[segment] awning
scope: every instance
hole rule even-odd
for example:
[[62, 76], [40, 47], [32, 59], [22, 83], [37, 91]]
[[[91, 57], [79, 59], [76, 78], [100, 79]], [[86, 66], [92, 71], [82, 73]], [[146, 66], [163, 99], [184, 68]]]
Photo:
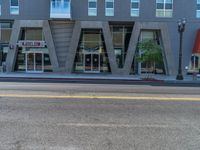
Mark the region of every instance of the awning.
[[192, 53], [195, 54], [196, 53], [200, 53], [200, 29], [198, 29], [197, 32], [194, 46]]

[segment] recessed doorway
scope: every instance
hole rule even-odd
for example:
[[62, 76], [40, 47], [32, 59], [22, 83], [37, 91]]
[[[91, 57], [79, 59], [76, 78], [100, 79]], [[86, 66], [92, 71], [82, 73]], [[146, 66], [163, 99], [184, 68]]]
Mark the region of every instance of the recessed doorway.
[[87, 73], [99, 73], [100, 71], [100, 54], [96, 53], [85, 53], [84, 56], [84, 72]]
[[39, 73], [45, 72], [44, 71], [44, 54], [41, 52], [27, 52], [26, 55], [26, 72]]

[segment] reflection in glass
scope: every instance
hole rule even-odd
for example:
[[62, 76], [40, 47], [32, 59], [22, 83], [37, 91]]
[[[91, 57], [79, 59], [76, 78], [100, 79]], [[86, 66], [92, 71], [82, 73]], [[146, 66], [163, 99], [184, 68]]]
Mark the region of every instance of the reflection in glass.
[[91, 54], [85, 54], [85, 71], [92, 71], [92, 65]]
[[[50, 59], [49, 52], [48, 48], [46, 46], [44, 47], [19, 47], [15, 66], [15, 71], [26, 71], [45, 72], [52, 72], [52, 68]], [[42, 29], [38, 28], [24, 28], [21, 35], [20, 40], [28, 40], [43, 41], [44, 39], [43, 33]]]
[[18, 15], [19, 13], [19, 0], [10, 0], [10, 14], [14, 15]]
[[51, 8], [50, 17], [53, 18], [71, 18], [71, 1], [69, 0], [51, 0]]
[[74, 71], [77, 72], [110, 72], [108, 57], [106, 52], [104, 40], [102, 32], [100, 29], [94, 29], [96, 30], [90, 29], [83, 29], [81, 33], [81, 35], [78, 48], [77, 51], [74, 64]]
[[42, 29], [38, 28], [30, 29], [32, 28], [24, 28], [22, 32], [24, 32], [25, 36], [25, 40], [37, 40], [42, 41], [43, 39]]
[[32, 53], [27, 53], [27, 71], [34, 71], [34, 54]]
[[0, 22], [0, 66], [2, 66], [2, 64], [6, 62], [6, 59], [9, 47], [9, 43], [12, 29], [12, 22]]
[[43, 71], [43, 53], [35, 53], [35, 71]]
[[[165, 74], [165, 69], [164, 62], [165, 60], [163, 56], [162, 62], [147, 63], [143, 62], [138, 62], [136, 58], [143, 55], [143, 51], [141, 49], [137, 49], [136, 52], [135, 57], [133, 61], [132, 68], [132, 73], [138, 74], [145, 73], [161, 74]], [[159, 31], [155, 30], [142, 30], [140, 34], [139, 42], [144, 41], [146, 41], [151, 40], [155, 42], [162, 47], [162, 41], [161, 36]]]
[[116, 59], [117, 63], [119, 68], [123, 68], [125, 61], [128, 48], [130, 39], [131, 37], [132, 29], [132, 25], [111, 25], [111, 29], [112, 37], [114, 48]]
[[92, 57], [92, 68], [93, 66], [92, 70], [95, 71], [99, 71], [99, 54], [93, 54]]
[[97, 14], [97, 0], [88, 0], [88, 16], [96, 16]]

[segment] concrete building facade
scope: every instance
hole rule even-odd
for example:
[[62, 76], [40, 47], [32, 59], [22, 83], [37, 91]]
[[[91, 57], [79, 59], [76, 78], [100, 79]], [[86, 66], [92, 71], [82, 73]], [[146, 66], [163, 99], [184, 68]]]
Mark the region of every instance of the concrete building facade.
[[[200, 57], [198, 47], [198, 31], [200, 27], [200, 5], [198, 0], [147, 0], [109, 0], [33, 0], [0, 0], [0, 66], [5, 65], [7, 72], [23, 72], [27, 73], [32, 72], [38, 73], [49, 72], [82, 73], [92, 73], [121, 75], [138, 74], [147, 72], [151, 72], [169, 75], [176, 75], [178, 70], [179, 35], [177, 29], [177, 21], [181, 18], [185, 18], [187, 22], [184, 34], [183, 45], [183, 67], [184, 73], [198, 72], [200, 68]], [[158, 64], [148, 64], [137, 61], [137, 57], [143, 55], [142, 51], [138, 47], [138, 43], [144, 40], [151, 40], [156, 42], [161, 48], [162, 58], [163, 62]]]

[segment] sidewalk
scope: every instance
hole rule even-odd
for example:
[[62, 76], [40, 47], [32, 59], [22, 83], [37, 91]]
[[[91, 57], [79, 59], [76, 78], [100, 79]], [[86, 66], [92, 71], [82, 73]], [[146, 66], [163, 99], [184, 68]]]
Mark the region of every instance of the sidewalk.
[[122, 76], [107, 74], [75, 74], [57, 73], [24, 73], [18, 73], [14, 72], [16, 73], [0, 73], [0, 78], [26, 78], [31, 79], [29, 78], [38, 79], [78, 79], [87, 79], [94, 80], [92, 79], [107, 80], [141, 80], [139, 76], [135, 76], [131, 75], [127, 76]]
[[151, 82], [158, 81], [162, 81], [168, 83], [199, 83], [200, 85], [200, 77], [198, 77], [195, 79], [190, 75], [184, 76], [184, 80], [180, 81], [176, 80], [176, 76], [157, 75], [149, 75], [150, 79], [147, 79], [147, 77], [145, 74], [140, 76], [138, 75], [123, 75], [123, 76], [107, 74], [75, 74], [57, 73], [20, 73], [16, 72], [14, 73], [0, 73], [0, 79], [35, 79], [60, 80], [113, 80], [132, 81], [147, 81]]

